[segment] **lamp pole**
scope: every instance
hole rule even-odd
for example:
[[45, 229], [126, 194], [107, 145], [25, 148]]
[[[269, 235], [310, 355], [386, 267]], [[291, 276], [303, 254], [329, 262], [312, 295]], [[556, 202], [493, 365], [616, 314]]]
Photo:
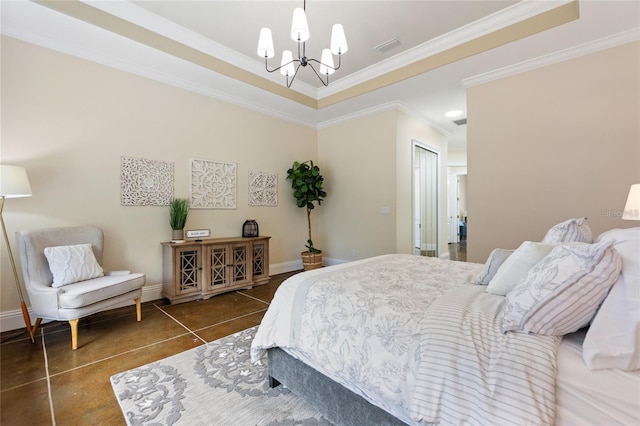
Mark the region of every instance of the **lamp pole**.
[[3, 211], [5, 199], [5, 196], [0, 196], [0, 220], [5, 241], [10, 260], [13, 273], [21, 304], [21, 308], [24, 321], [32, 343], [36, 343], [34, 337], [35, 328], [32, 328], [30, 316], [24, 299], [14, 259], [8, 238], [3, 215]]
[[28, 310], [24, 298], [12, 251], [9, 241], [4, 220], [3, 213], [4, 204], [6, 198], [15, 198], [28, 197], [32, 195], [30, 186], [26, 171], [23, 167], [10, 165], [4, 165], [0, 164], [0, 222], [10, 260], [15, 282], [20, 300], [23, 318], [32, 343], [35, 343], [34, 335], [40, 323], [41, 319], [37, 320], [35, 326], [32, 327]]

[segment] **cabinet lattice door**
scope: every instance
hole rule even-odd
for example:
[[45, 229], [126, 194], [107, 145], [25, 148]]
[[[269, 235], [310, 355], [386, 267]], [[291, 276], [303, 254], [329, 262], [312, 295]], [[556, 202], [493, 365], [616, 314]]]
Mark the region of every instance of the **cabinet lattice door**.
[[199, 287], [198, 248], [191, 249], [179, 250], [177, 254], [178, 258], [179, 270], [180, 272], [178, 285], [179, 289], [179, 294], [189, 293], [195, 291], [199, 291]]
[[251, 278], [248, 271], [248, 255], [249, 257], [248, 249], [248, 245], [243, 243], [244, 244], [235, 244], [232, 246], [233, 254], [233, 259], [232, 268], [231, 279], [234, 284], [247, 281]]
[[223, 286], [227, 284], [226, 270], [227, 268], [227, 249], [224, 245], [223, 247], [213, 247], [209, 248], [209, 272], [210, 280], [209, 285], [210, 287]]
[[248, 269], [249, 245], [246, 243], [234, 243], [236, 244], [213, 245], [207, 246], [206, 251], [207, 255], [205, 277], [209, 277], [205, 291], [239, 284], [249, 282], [251, 278]]
[[257, 280], [265, 278], [268, 278], [268, 246], [266, 242], [255, 242], [253, 245], [253, 279]]

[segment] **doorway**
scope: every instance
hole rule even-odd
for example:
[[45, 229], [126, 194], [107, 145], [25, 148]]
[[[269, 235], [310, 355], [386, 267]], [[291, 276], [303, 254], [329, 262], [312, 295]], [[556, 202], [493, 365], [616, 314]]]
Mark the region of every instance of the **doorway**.
[[467, 234], [467, 166], [448, 166], [448, 214], [447, 218], [448, 240], [448, 244], [457, 244], [462, 242], [466, 242]]
[[438, 151], [414, 140], [413, 166], [414, 172], [414, 193], [413, 197], [414, 213], [414, 254], [432, 257], [439, 257], [438, 242], [439, 227], [438, 206], [438, 197], [439, 155]]

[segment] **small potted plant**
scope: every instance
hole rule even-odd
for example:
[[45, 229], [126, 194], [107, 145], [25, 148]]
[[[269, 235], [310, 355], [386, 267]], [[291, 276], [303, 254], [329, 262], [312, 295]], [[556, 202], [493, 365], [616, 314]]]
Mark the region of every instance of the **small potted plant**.
[[184, 242], [184, 230], [189, 211], [189, 201], [186, 199], [174, 198], [170, 204], [169, 221], [172, 231], [172, 242]]
[[320, 206], [327, 194], [322, 187], [324, 179], [320, 172], [319, 167], [310, 160], [302, 163], [295, 161], [290, 169], [287, 170], [287, 179], [291, 181], [293, 191], [297, 206], [306, 209], [308, 225], [308, 238], [306, 246], [307, 250], [301, 253], [304, 270], [319, 268], [322, 264], [322, 251], [313, 246], [311, 232], [311, 223], [310, 218], [311, 212], [315, 207], [314, 203], [317, 202]]

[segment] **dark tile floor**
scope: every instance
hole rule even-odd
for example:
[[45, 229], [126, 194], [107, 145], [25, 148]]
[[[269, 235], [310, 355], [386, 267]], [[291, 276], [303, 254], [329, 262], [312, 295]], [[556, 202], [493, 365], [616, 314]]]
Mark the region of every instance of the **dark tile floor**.
[[276, 290], [282, 281], [294, 273], [273, 276], [268, 284], [251, 289], [227, 293], [205, 300], [171, 305], [165, 300], [143, 303], [142, 322], [135, 322], [135, 310], [133, 306], [102, 312], [80, 320], [77, 350], [72, 352], [69, 325], [65, 322], [54, 322], [46, 324], [37, 331], [36, 344], [31, 344], [25, 329], [2, 333], [0, 351], [0, 425], [124, 425], [125, 422], [111, 387], [110, 378], [113, 374], [153, 362], [259, 324]]
[[462, 261], [466, 262], [467, 260], [466, 241], [462, 241], [458, 243], [449, 244], [448, 246], [449, 250], [450, 260], [458, 261]]

